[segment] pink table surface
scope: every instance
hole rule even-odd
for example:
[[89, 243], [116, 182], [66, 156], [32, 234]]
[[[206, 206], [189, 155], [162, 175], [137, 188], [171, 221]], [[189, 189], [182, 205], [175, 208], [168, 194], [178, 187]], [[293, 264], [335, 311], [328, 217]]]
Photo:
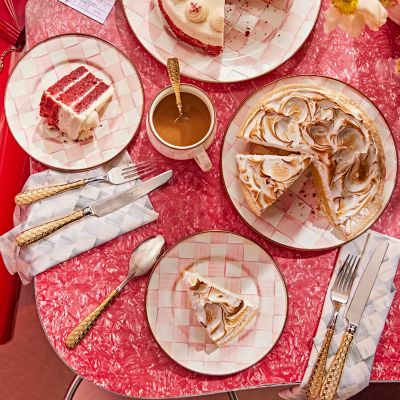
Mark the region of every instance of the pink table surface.
[[[171, 184], [151, 194], [152, 203], [160, 214], [158, 221], [116, 239], [49, 270], [36, 278], [37, 307], [45, 331], [51, 344], [62, 360], [82, 377], [109, 390], [126, 395], [149, 398], [183, 396], [266, 385], [300, 381], [305, 370], [327, 287], [337, 252], [305, 252], [288, 250], [263, 239], [242, 222], [228, 198], [222, 183], [220, 168], [220, 151], [225, 130], [230, 119], [241, 103], [255, 89], [277, 78], [297, 74], [320, 74], [340, 79], [353, 85], [374, 100], [390, 123], [398, 145], [400, 138], [400, 80], [392, 75], [393, 58], [400, 57], [399, 39], [400, 28], [390, 21], [378, 32], [367, 31], [358, 42], [339, 32], [326, 36], [323, 32], [323, 18], [321, 14], [317, 25], [307, 42], [294, 57], [271, 74], [246, 82], [234, 84], [215, 84], [195, 83], [209, 93], [217, 108], [219, 125], [216, 140], [208, 152], [215, 166], [210, 173], [202, 173], [193, 161], [183, 162], [169, 160], [158, 154], [149, 143], [143, 120], [138, 135], [128, 148], [135, 161], [151, 158], [157, 161], [162, 169], [173, 168], [174, 176]], [[258, 364], [236, 375], [219, 378], [209, 377], [189, 372], [168, 358], [153, 339], [146, 321], [144, 303], [147, 280], [146, 276], [131, 282], [121, 296], [97, 323], [80, 346], [71, 351], [64, 346], [64, 339], [85, 312], [95, 306], [125, 275], [129, 256], [133, 248], [142, 240], [157, 233], [163, 234], [170, 246], [189, 234], [210, 229], [222, 229], [237, 232], [257, 242], [274, 256], [285, 279], [289, 296], [288, 318], [282, 336], [272, 351]], [[74, 32], [93, 34], [110, 41], [127, 54], [138, 69], [144, 85], [146, 111], [154, 95], [169, 82], [165, 68], [143, 49], [129, 29], [120, 1], [102, 26], [55, 0], [30, 0], [27, 7], [28, 42], [31, 46], [51, 36]], [[400, 380], [400, 368], [398, 362], [400, 322], [400, 300], [397, 294], [376, 354], [372, 380]], [[381, 219], [373, 226], [375, 230], [399, 237], [400, 191], [399, 186]], [[45, 167], [33, 162], [34, 172]], [[329, 2], [324, 0], [323, 10]], [[194, 82], [184, 77], [184, 82]]]

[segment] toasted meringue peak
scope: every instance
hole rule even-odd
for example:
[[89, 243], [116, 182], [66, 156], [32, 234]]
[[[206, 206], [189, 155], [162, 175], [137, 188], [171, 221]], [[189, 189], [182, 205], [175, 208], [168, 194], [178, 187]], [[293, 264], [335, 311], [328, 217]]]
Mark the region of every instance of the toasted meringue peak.
[[215, 9], [212, 13], [209, 20], [211, 27], [215, 30], [221, 33], [224, 29], [224, 8], [222, 7], [218, 7], [220, 8]]
[[208, 16], [209, 12], [209, 8], [207, 4], [205, 4], [205, 2], [201, 0], [192, 0], [194, 1], [189, 1], [185, 13], [186, 17], [192, 22], [197, 23], [203, 22]]
[[213, 283], [195, 272], [185, 271], [182, 278], [192, 306], [196, 313], [196, 317], [201, 325], [205, 328], [210, 338], [219, 346], [226, 344], [239, 335], [250, 322], [256, 314], [257, 308], [241, 297]]
[[237, 155], [237, 163], [239, 171], [239, 178], [246, 191], [247, 199], [250, 206], [257, 215], [261, 215], [269, 205], [275, 201], [294, 183], [313, 160], [313, 156], [301, 155], [282, 156], [274, 155]]
[[[342, 229], [346, 236], [352, 235], [363, 228], [362, 223], [367, 224], [371, 217], [357, 217], [358, 213], [368, 214], [369, 203], [373, 201], [375, 210], [382, 194], [385, 175], [385, 158], [379, 134], [374, 124], [357, 105], [343, 95], [327, 90], [305, 85], [293, 85], [279, 88], [266, 96], [257, 107], [253, 109], [242, 128], [240, 136], [249, 141], [266, 146], [291, 152], [314, 155], [313, 168], [323, 208], [329, 220]], [[356, 224], [348, 222], [356, 217], [358, 218]], [[265, 191], [264, 196], [270, 199], [269, 191]]]

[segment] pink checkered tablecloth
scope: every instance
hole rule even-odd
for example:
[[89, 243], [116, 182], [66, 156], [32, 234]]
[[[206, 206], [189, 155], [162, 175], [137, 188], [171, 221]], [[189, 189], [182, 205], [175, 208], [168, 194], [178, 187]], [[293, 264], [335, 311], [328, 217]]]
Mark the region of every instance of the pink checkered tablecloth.
[[[357, 42], [339, 31], [327, 37], [323, 32], [323, 19], [320, 15], [316, 27], [305, 44], [295, 56], [272, 73], [247, 82], [231, 84], [207, 84], [183, 78], [184, 82], [195, 83], [208, 93], [216, 105], [219, 125], [216, 139], [209, 151], [214, 167], [210, 173], [202, 173], [193, 161], [183, 162], [169, 160], [158, 154], [148, 142], [143, 119], [138, 133], [128, 149], [134, 160], [155, 159], [162, 168], [175, 170], [172, 183], [150, 195], [154, 206], [160, 214], [158, 221], [127, 234], [51, 269], [35, 278], [38, 311], [45, 331], [52, 346], [65, 363], [86, 379], [114, 392], [137, 397], [155, 398], [191, 395], [265, 385], [300, 381], [304, 373], [337, 251], [304, 252], [287, 249], [263, 239], [243, 223], [228, 198], [222, 183], [219, 165], [222, 141], [226, 127], [241, 102], [257, 88], [280, 77], [299, 74], [316, 74], [335, 77], [353, 85], [374, 101], [386, 117], [398, 144], [400, 139], [400, 80], [392, 74], [394, 59], [400, 57], [399, 37], [400, 28], [390, 21], [378, 32], [367, 31]], [[170, 246], [190, 234], [209, 229], [222, 229], [240, 233], [266, 248], [277, 262], [287, 286], [289, 298], [288, 318], [283, 333], [273, 350], [257, 364], [238, 374], [224, 377], [210, 377], [190, 372], [172, 361], [157, 345], [146, 322], [144, 303], [147, 277], [130, 282], [124, 293], [98, 322], [80, 346], [71, 352], [64, 345], [65, 336], [87, 310], [91, 309], [123, 278], [131, 251], [141, 240], [156, 233], [162, 233]], [[94, 34], [111, 42], [128, 55], [137, 68], [145, 88], [145, 113], [153, 97], [169, 82], [165, 68], [143, 49], [129, 28], [119, 1], [104, 25], [100, 25], [55, 0], [30, 0], [27, 7], [27, 26], [29, 47], [53, 35], [75, 32]], [[372, 380], [400, 380], [400, 371], [397, 364], [400, 326], [400, 301], [397, 294], [376, 354]], [[391, 203], [374, 227], [378, 231], [400, 238], [400, 190], [398, 186]], [[34, 172], [45, 168], [34, 161]], [[324, 0], [323, 10], [329, 2]]]

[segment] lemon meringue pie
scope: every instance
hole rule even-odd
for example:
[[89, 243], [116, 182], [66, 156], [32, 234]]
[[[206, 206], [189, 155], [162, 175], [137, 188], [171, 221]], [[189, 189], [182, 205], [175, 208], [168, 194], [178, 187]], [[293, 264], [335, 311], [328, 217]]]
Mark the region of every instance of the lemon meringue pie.
[[205, 329], [208, 335], [215, 344], [222, 346], [239, 336], [242, 332], [249, 324], [256, 314], [258, 309], [253, 305], [240, 296], [229, 291], [213, 283], [196, 272], [184, 271], [182, 278], [192, 306], [196, 314], [196, 318]]
[[266, 209], [270, 205], [288, 189], [300, 176], [310, 164], [313, 158], [312, 156], [304, 155], [292, 155], [288, 156], [270, 155], [237, 155], [237, 162], [242, 189], [246, 199], [251, 209], [256, 215], [260, 216]]
[[278, 150], [283, 150], [290, 153], [298, 153], [314, 157], [310, 167], [312, 172], [315, 186], [320, 199], [322, 209], [331, 223], [340, 228], [346, 238], [351, 238], [363, 231], [372, 221], [382, 206], [382, 195], [386, 172], [385, 165], [385, 156], [378, 130], [371, 119], [354, 103], [342, 94], [309, 85], [287, 85], [269, 93], [251, 110], [242, 127], [239, 136], [245, 140]]

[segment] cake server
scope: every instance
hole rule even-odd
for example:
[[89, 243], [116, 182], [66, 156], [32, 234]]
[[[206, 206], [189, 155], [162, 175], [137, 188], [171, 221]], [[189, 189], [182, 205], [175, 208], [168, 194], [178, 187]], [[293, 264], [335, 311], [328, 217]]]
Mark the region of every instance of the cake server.
[[388, 243], [381, 243], [375, 250], [371, 258], [362, 275], [347, 311], [345, 317], [348, 323], [346, 330], [342, 338], [341, 343], [330, 368], [324, 379], [320, 394], [321, 400], [332, 400], [334, 397], [341, 378], [346, 358], [355, 333], [359, 324], [365, 307], [367, 303], [372, 289], [389, 245]]
[[150, 161], [145, 161], [135, 164], [128, 164], [121, 166], [115, 167], [110, 170], [106, 174], [94, 177], [82, 179], [80, 180], [64, 184], [32, 189], [18, 194], [15, 198], [15, 204], [21, 206], [28, 205], [43, 199], [69, 190], [80, 188], [89, 183], [98, 182], [107, 182], [116, 185], [128, 182], [145, 176], [155, 171], [154, 163]]
[[165, 244], [164, 236], [158, 235], [153, 237], [149, 238], [144, 241], [135, 249], [130, 258], [129, 263], [128, 273], [126, 277], [106, 298], [73, 329], [66, 339], [65, 343], [67, 347], [71, 349], [75, 347], [85, 336], [110, 303], [119, 295], [124, 287], [132, 277], [138, 277], [146, 274], [153, 266], [159, 257]]
[[172, 177], [172, 169], [159, 175], [142, 182], [131, 189], [99, 201], [83, 209], [77, 210], [65, 216], [26, 230], [17, 235], [16, 242], [19, 247], [24, 247], [34, 243], [46, 237], [52, 233], [69, 224], [85, 217], [92, 216], [101, 217], [110, 213], [131, 203], [147, 194], [165, 183]]

